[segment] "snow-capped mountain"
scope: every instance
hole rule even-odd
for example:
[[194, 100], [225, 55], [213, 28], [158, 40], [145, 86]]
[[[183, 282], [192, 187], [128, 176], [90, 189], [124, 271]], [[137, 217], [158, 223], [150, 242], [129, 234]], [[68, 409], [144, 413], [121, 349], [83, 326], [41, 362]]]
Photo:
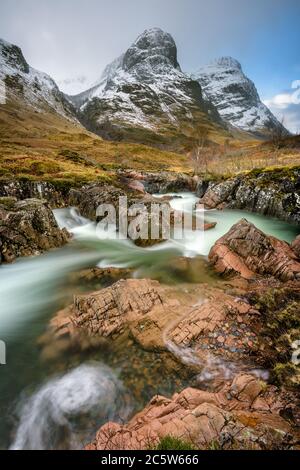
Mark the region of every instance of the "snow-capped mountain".
[[[39, 112], [53, 112], [78, 124], [77, 117], [86, 128], [108, 139], [134, 141], [175, 150], [185, 150], [192, 147], [203, 128], [211, 140], [218, 140], [220, 135], [226, 138], [235, 134], [234, 129], [264, 135], [277, 129], [284, 129], [271, 112], [261, 101], [254, 84], [244, 75], [240, 63], [229, 57], [224, 57], [201, 69], [193, 77], [182, 71], [177, 59], [177, 47], [171, 35], [158, 28], [151, 28], [140, 35], [127, 51], [106, 67], [97, 83], [87, 91], [72, 97], [64, 95], [51, 77], [30, 67], [24, 57], [19, 47], [0, 39], [0, 82], [5, 84], [7, 98], [12, 102], [17, 101], [17, 106], [26, 105]], [[3, 85], [0, 90], [2, 96]]]
[[254, 83], [244, 74], [240, 63], [236, 60], [230, 57], [222, 57], [201, 68], [192, 77], [199, 81], [206, 99], [215, 105], [223, 119], [242, 130], [260, 135], [264, 135], [277, 129], [283, 129], [282, 125], [265, 105], [261, 101]]
[[0, 39], [0, 79], [5, 88], [7, 99], [22, 101], [23, 103], [32, 107], [38, 111], [54, 111], [64, 117], [75, 120], [73, 108], [65, 97], [60, 91], [53, 79], [46, 74], [36, 70], [28, 65], [20, 48], [4, 40]]
[[[152, 28], [141, 34], [128, 50], [113, 62], [106, 67], [98, 83], [90, 89], [74, 97], [68, 97], [79, 111], [80, 119], [89, 129], [103, 134], [109, 124], [122, 133], [131, 132], [130, 137], [145, 139], [145, 133], [137, 132], [142, 130], [153, 133], [170, 137], [175, 134], [180, 134], [188, 138], [201, 126], [208, 126], [214, 130], [221, 127], [224, 132], [225, 126], [214, 106], [203, 99], [201, 88], [198, 82], [182, 72], [177, 59], [177, 48], [172, 36], [158, 28]], [[134, 134], [133, 129], [137, 130]]]

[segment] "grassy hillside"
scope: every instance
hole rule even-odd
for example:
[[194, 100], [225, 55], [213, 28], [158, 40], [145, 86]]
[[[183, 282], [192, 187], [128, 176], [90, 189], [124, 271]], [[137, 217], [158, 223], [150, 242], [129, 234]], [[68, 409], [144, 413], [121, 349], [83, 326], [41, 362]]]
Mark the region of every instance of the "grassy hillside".
[[300, 163], [300, 136], [293, 136], [282, 140], [280, 144], [271, 141], [265, 142], [250, 140], [232, 140], [222, 145], [208, 147], [201, 149], [199, 161], [195, 164], [195, 160], [193, 164], [196, 173], [202, 174], [207, 173], [218, 176], [230, 176], [249, 171], [258, 168], [277, 168], [298, 166]]
[[24, 108], [18, 107], [18, 102], [0, 106], [0, 178], [14, 178], [27, 177], [39, 179], [44, 178], [53, 178], [93, 180], [108, 176], [109, 172], [121, 167], [135, 168], [143, 170], [156, 171], [167, 169], [171, 171], [191, 171], [191, 167], [187, 156], [152, 148], [141, 144], [112, 142], [104, 140], [89, 132], [80, 126], [66, 120], [53, 113], [39, 113], [30, 108]]
[[229, 140], [221, 134], [209, 134], [210, 145], [198, 148], [199, 157], [195, 163], [192, 152], [178, 153], [166, 151], [138, 143], [116, 142], [105, 140], [87, 131], [79, 124], [77, 125], [54, 113], [38, 113], [32, 108], [26, 108], [19, 102], [10, 102], [9, 104], [0, 106], [0, 179], [27, 178], [41, 180], [66, 180], [78, 182], [113, 178], [114, 171], [119, 168], [131, 168], [139, 170], [154, 171], [170, 170], [168, 171], [229, 176], [256, 168], [300, 165], [300, 137], [291, 137], [279, 143], [255, 141], [242, 134], [237, 134]]

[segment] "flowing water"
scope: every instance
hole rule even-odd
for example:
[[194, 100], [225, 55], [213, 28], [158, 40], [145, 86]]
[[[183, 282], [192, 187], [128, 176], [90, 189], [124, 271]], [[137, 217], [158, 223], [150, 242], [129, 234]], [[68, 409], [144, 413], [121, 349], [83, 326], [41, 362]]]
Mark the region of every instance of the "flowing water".
[[[298, 234], [299, 230], [291, 225], [266, 217], [241, 211], [205, 211], [205, 220], [218, 222], [216, 227], [202, 234], [189, 232], [183, 240], [167, 241], [148, 249], [140, 248], [127, 240], [109, 239], [101, 239], [97, 236], [95, 224], [80, 216], [75, 208], [54, 210], [59, 226], [64, 226], [73, 233], [74, 239], [68, 246], [38, 257], [22, 259], [13, 264], [0, 267], [0, 339], [6, 342], [6, 365], [0, 366], [0, 448], [44, 449], [59, 448], [80, 448], [91, 439], [99, 426], [108, 420], [125, 420], [134, 412], [141, 408], [155, 393], [170, 394], [186, 385], [175, 374], [162, 382], [163, 366], [159, 355], [142, 351], [128, 339], [121, 345], [108, 344], [91, 351], [76, 351], [58, 354], [51, 358], [42, 356], [40, 337], [45, 333], [49, 320], [57, 310], [71, 303], [73, 294], [94, 290], [93, 282], [84, 283], [74, 280], [70, 274], [94, 266], [113, 266], [132, 269], [132, 276], [157, 278], [168, 281], [168, 269], [179, 256], [199, 257], [207, 255], [213, 243], [241, 218], [245, 217], [263, 231], [289, 242]], [[174, 195], [170, 194], [172, 208], [180, 210], [190, 210], [190, 203], [198, 200], [193, 194], [183, 193]], [[203, 271], [198, 275], [207, 281], [207, 274]]]

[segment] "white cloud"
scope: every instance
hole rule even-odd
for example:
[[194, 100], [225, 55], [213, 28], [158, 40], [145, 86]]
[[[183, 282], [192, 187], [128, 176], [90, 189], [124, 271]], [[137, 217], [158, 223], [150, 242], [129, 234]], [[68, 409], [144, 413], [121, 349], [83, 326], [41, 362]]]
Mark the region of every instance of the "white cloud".
[[300, 86], [300, 80], [296, 80], [292, 82], [291, 88], [294, 89], [299, 88]]
[[65, 93], [72, 95], [72, 94], [76, 94], [87, 89], [90, 85], [90, 83], [86, 76], [82, 75], [76, 77], [63, 79], [57, 81], [57, 85], [59, 86], [60, 90], [64, 92]]
[[270, 109], [279, 120], [283, 120], [285, 125], [290, 131], [295, 133], [300, 131], [300, 80], [294, 80], [291, 85], [290, 89], [283, 92], [274, 96], [270, 99], [264, 100], [264, 102]]

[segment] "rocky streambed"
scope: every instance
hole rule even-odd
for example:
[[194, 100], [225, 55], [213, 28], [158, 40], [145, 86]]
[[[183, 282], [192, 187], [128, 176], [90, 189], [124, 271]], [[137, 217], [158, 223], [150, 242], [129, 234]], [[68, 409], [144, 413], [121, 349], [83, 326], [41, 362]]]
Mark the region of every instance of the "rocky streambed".
[[[0, 335], [7, 345], [7, 364], [1, 368], [1, 413], [4, 418], [0, 427], [0, 446], [16, 448], [83, 448], [94, 449], [153, 448], [163, 437], [171, 435], [189, 442], [196, 448], [276, 448], [299, 448], [299, 403], [298, 399], [299, 367], [292, 360], [294, 344], [299, 340], [300, 270], [298, 227], [283, 222], [234, 210], [210, 211], [205, 214], [208, 221], [217, 221], [217, 225], [205, 233], [204, 240], [196, 234], [180, 243], [164, 242], [149, 248], [143, 248], [122, 240], [100, 240], [95, 235], [95, 225], [89, 220], [100, 202], [114, 202], [125, 191], [131, 201], [153, 201], [147, 191], [198, 191], [208, 208], [210, 191], [217, 187], [200, 181], [183, 175], [172, 179], [127, 172], [119, 175], [120, 184], [116, 186], [90, 185], [69, 190], [46, 201], [36, 199], [36, 190], [40, 198], [48, 195], [42, 186], [32, 192], [23, 192], [24, 200], [17, 200], [21, 193], [2, 188], [0, 233], [2, 261], [0, 291], [1, 298]], [[186, 196], [197, 201], [197, 196], [179, 194], [176, 198], [170, 194], [165, 197], [176, 210]], [[61, 209], [53, 215], [50, 208], [71, 204], [80, 208], [81, 215], [73, 209]], [[51, 248], [57, 248], [49, 253], [7, 264], [17, 258], [46, 252]], [[223, 201], [213, 207], [227, 207]], [[299, 221], [294, 215], [289, 221]]]

